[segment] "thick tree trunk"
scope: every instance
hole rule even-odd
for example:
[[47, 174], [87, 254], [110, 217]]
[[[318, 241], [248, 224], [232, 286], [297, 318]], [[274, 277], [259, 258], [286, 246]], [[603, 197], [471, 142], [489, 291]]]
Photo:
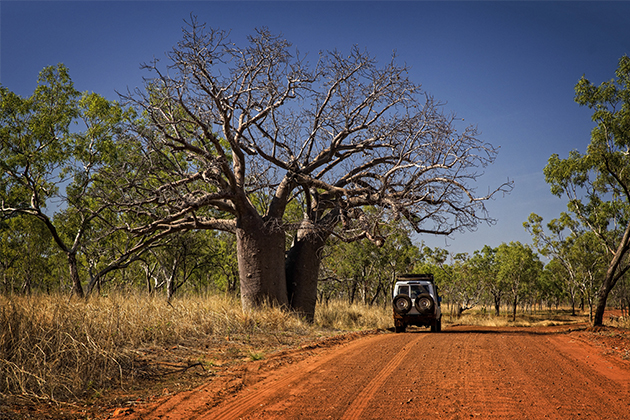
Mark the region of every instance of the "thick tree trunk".
[[285, 265], [286, 269], [287, 289], [290, 308], [310, 322], [314, 321], [315, 309], [317, 298], [317, 288], [322, 252], [327, 236], [324, 232], [317, 232], [311, 228], [310, 222], [303, 221], [287, 256]]
[[248, 310], [267, 304], [284, 306], [288, 306], [285, 271], [285, 236], [283, 230], [272, 223], [265, 224], [259, 216], [253, 215], [239, 218], [236, 230], [239, 274], [241, 289], [241, 299], [243, 309]]

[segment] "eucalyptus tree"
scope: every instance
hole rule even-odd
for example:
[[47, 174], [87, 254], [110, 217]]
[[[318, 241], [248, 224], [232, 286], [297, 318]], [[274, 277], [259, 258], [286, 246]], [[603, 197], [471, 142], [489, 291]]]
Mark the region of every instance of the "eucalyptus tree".
[[43, 223], [35, 219], [23, 216], [18, 216], [5, 221], [0, 221], [0, 281], [5, 292], [9, 294], [18, 291], [29, 293], [33, 290], [49, 290], [58, 286], [58, 282], [54, 281], [51, 274], [53, 261], [52, 255], [55, 251], [50, 234]]
[[378, 254], [381, 249], [366, 240], [347, 242], [331, 239], [322, 260], [321, 272], [324, 288], [329, 295], [334, 289], [334, 294], [339, 297], [344, 296], [350, 304], [360, 301], [365, 304], [379, 293], [383, 282], [381, 273], [380, 258]]
[[388, 240], [380, 246], [366, 239], [359, 241], [345, 242], [335, 238], [330, 238], [322, 263], [321, 275], [325, 281], [321, 290], [322, 295], [345, 294], [351, 304], [359, 293], [363, 303], [372, 305], [378, 301], [390, 303], [392, 288], [398, 274], [412, 272], [416, 262], [420, 257], [420, 251], [412, 242], [407, 231], [401, 227], [400, 223], [393, 222], [389, 224], [381, 226], [381, 233], [387, 236]]
[[575, 262], [578, 272], [578, 286], [589, 308], [589, 319], [593, 322], [594, 313], [593, 311], [597, 292], [601, 286], [606, 271], [607, 265], [610, 259], [606, 249], [591, 231], [586, 231], [572, 240], [571, 257]]
[[[118, 179], [123, 179], [117, 198], [122, 210], [140, 213], [147, 221], [129, 227], [130, 232], [141, 235], [186, 229], [215, 229], [236, 234], [242, 304], [247, 309], [268, 301], [291, 307], [307, 316], [313, 316], [322, 248], [333, 231], [347, 241], [367, 238], [380, 245], [384, 242], [377, 225], [384, 219], [401, 219], [418, 233], [449, 234], [457, 230], [474, 229], [479, 222], [490, 221], [483, 202], [512, 186], [507, 182], [479, 196], [474, 189], [482, 168], [494, 161], [497, 149], [479, 139], [475, 127], [457, 128], [460, 120], [442, 111], [442, 106], [410, 79], [407, 66], [399, 64], [395, 55], [381, 65], [370, 54], [356, 47], [347, 52], [331, 51], [309, 58], [292, 49], [290, 42], [264, 28], [256, 31], [243, 47], [232, 43], [224, 31], [207, 28], [193, 18], [183, 31], [183, 38], [168, 55], [169, 64], [164, 68], [156, 61], [145, 66], [152, 74], [143, 90], [129, 93], [126, 98], [145, 114], [147, 123], [134, 127], [145, 157], [141, 171], [118, 173]], [[302, 215], [295, 221], [286, 216], [287, 206], [294, 201], [301, 206]], [[286, 254], [285, 234], [290, 231], [296, 232]], [[370, 217], [364, 212], [367, 205], [381, 210]]]
[[562, 301], [568, 296], [572, 305], [572, 314], [575, 315], [575, 309], [576, 289], [571, 289], [567, 290], [566, 285], [567, 272], [562, 264], [559, 260], [553, 258], [545, 265], [541, 277], [540, 285], [542, 296], [546, 300], [549, 310], [553, 305], [557, 309]]
[[66, 255], [73, 291], [77, 296], [83, 296], [84, 292], [79, 275], [77, 256], [85, 239], [85, 233], [107, 206], [94, 201], [91, 192], [96, 175], [101, 167], [116, 159], [115, 138], [121, 127], [121, 122], [129, 116], [119, 105], [93, 93], [81, 93], [75, 89], [66, 68], [61, 64], [44, 68], [40, 73], [37, 86], [32, 96], [24, 98], [0, 86], [0, 210], [2, 218], [10, 218], [20, 215], [35, 218], [45, 225], [57, 247]]
[[540, 254], [555, 261], [553, 268], [556, 269], [555, 264], [559, 263], [565, 271], [565, 275], [561, 277], [563, 281], [563, 288], [567, 294], [571, 302], [572, 310], [572, 315], [575, 315], [576, 301], [581, 288], [580, 268], [581, 260], [575, 258], [575, 253], [573, 247], [576, 238], [583, 233], [581, 226], [566, 213], [562, 213], [559, 219], [554, 219], [547, 224], [548, 234], [542, 226], [543, 218], [533, 212], [528, 218], [527, 222], [522, 223], [524, 227], [532, 236], [534, 246]]
[[234, 235], [228, 234], [221, 232], [213, 232], [212, 239], [209, 243], [209, 252], [212, 256], [211, 261], [210, 273], [212, 282], [212, 287], [226, 293], [235, 295], [238, 291], [239, 284], [238, 279], [238, 267], [236, 243]]
[[546, 180], [551, 186], [552, 193], [558, 196], [566, 196], [569, 200], [568, 207], [572, 217], [595, 234], [610, 255], [610, 261], [597, 295], [597, 303], [593, 321], [593, 325], [602, 325], [608, 295], [618, 281], [630, 268], [628, 253], [630, 249], [630, 159], [630, 91], [630, 57], [624, 56], [620, 59], [614, 78], [597, 86], [584, 77], [577, 83], [575, 101], [582, 106], [587, 106], [593, 110], [592, 120], [597, 124], [591, 133], [591, 141], [585, 154], [573, 150], [566, 159], [561, 159], [557, 154], [552, 155], [544, 171]]
[[479, 261], [477, 252], [472, 257], [466, 253], [459, 253], [453, 256], [453, 261], [451, 265], [453, 274], [451, 293], [457, 305], [457, 316], [460, 316], [467, 310], [473, 309], [481, 300], [485, 291], [485, 286], [484, 279], [486, 274], [478, 265]]
[[480, 277], [484, 289], [491, 295], [496, 315], [499, 317], [502, 300], [506, 292], [506, 286], [504, 283], [503, 278], [498, 275], [499, 267], [496, 255], [498, 250], [485, 244], [482, 249], [474, 251], [472, 258], [470, 259], [470, 263], [476, 275]]
[[531, 291], [542, 271], [543, 267], [542, 263], [530, 247], [519, 242], [511, 242], [508, 244], [502, 243], [497, 249], [496, 258], [499, 265], [498, 276], [505, 284], [512, 300], [513, 310], [512, 319], [516, 320], [517, 305], [521, 299], [525, 299]]
[[151, 273], [147, 272], [148, 281], [153, 280], [152, 290], [164, 289], [168, 302], [172, 299], [176, 292], [196, 277], [200, 282], [210, 277], [208, 272], [213, 266], [211, 262], [214, 255], [211, 251], [211, 243], [214, 238], [191, 232], [182, 232], [165, 238], [158, 246], [152, 247], [142, 256], [145, 263], [145, 268], [150, 268]]
[[455, 297], [457, 282], [452, 266], [449, 262], [451, 256], [449, 252], [445, 249], [437, 247], [432, 249], [425, 245], [422, 249], [421, 257], [416, 263], [414, 272], [432, 274], [436, 283], [440, 289], [440, 293], [449, 309], [453, 308], [454, 312]]

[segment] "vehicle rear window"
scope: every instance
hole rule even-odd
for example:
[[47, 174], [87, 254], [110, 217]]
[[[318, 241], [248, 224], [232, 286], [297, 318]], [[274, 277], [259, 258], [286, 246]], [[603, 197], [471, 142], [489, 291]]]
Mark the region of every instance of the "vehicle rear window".
[[398, 291], [399, 294], [403, 294], [408, 296], [409, 294], [409, 286], [403, 285], [405, 286], [400, 285], [402, 286], [399, 286]]

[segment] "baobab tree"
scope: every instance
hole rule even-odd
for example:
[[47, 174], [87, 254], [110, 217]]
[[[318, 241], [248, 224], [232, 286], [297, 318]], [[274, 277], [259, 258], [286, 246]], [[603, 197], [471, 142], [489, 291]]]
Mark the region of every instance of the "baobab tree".
[[[498, 150], [479, 139], [474, 126], [457, 131], [458, 119], [442, 112], [442, 106], [409, 79], [407, 66], [398, 64], [395, 56], [382, 65], [356, 46], [348, 53], [333, 51], [318, 54], [311, 63], [307, 57], [292, 51], [290, 42], [264, 28], [256, 31], [242, 48], [229, 41], [227, 32], [207, 28], [194, 19], [184, 29], [183, 38], [168, 55], [170, 62], [164, 69], [157, 61], [146, 65], [153, 77], [147, 78], [144, 89], [129, 93], [125, 98], [146, 117], [133, 127], [132, 141], [137, 142], [141, 155], [134, 165], [121, 167], [110, 189], [121, 209], [137, 216], [127, 229], [140, 236], [189, 229], [214, 229], [236, 233], [242, 304], [247, 309], [268, 302], [288, 306], [311, 318], [314, 310], [321, 249], [331, 233], [348, 240], [367, 238], [378, 244], [385, 240], [378, 230], [379, 221], [399, 218], [418, 233], [449, 234], [457, 230], [473, 229], [482, 221], [491, 221], [483, 203], [498, 192], [510, 189], [509, 181], [478, 196], [474, 187], [483, 167], [493, 162]], [[287, 244], [287, 234], [293, 232], [292, 245]]]

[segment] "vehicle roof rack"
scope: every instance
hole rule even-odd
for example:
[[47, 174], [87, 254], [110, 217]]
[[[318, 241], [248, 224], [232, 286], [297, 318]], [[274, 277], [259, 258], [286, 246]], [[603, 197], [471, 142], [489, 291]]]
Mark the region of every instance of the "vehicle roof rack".
[[402, 274], [397, 276], [397, 280], [400, 281], [421, 281], [419, 280], [434, 282], [434, 278], [433, 274]]

